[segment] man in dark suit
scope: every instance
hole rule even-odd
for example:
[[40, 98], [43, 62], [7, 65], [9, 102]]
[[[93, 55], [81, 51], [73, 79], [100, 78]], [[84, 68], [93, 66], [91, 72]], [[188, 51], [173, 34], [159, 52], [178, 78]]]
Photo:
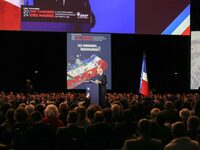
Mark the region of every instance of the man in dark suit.
[[163, 149], [162, 142], [159, 140], [150, 138], [149, 136], [150, 128], [151, 124], [150, 123], [147, 119], [141, 119], [138, 123], [138, 129], [140, 136], [136, 139], [128, 140], [127, 139], [124, 143], [122, 150], [161, 150]]
[[99, 73], [99, 77], [95, 82], [99, 84], [99, 105], [103, 108], [107, 107], [106, 106], [106, 102], [107, 104], [106, 99], [107, 90], [106, 86], [107, 82], [107, 78], [101, 67], [98, 67], [97, 70], [98, 75]]
[[76, 121], [77, 123], [78, 116], [77, 112], [73, 111], [71, 111], [68, 113], [67, 120], [68, 123], [66, 127], [62, 127], [58, 128], [57, 133], [57, 147], [56, 145], [57, 150], [81, 150], [79, 149], [84, 150], [86, 147], [86, 133], [83, 127], [81, 127], [77, 126]]

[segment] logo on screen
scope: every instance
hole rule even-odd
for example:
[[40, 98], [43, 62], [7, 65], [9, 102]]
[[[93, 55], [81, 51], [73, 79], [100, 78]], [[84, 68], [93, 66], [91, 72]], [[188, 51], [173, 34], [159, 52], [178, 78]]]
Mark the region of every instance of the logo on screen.
[[82, 19], [88, 19], [89, 18], [89, 14], [82, 14], [81, 12], [77, 12], [77, 18]]
[[23, 17], [29, 17], [30, 15], [30, 11], [28, 9], [24, 9], [23, 13]]

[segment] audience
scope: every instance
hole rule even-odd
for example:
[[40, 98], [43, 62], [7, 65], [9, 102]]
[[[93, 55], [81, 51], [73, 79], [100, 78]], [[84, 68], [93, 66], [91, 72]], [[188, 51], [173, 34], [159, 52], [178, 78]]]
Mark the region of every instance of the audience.
[[[130, 148], [149, 149], [174, 149], [180, 149], [179, 146], [184, 150], [187, 146], [193, 149], [199, 149], [200, 136], [199, 105], [199, 93], [168, 94], [153, 94], [148, 98], [131, 93], [107, 93], [108, 107], [103, 109], [98, 105], [90, 104], [84, 93], [37, 93], [29, 95], [21, 93], [14, 94], [13, 92], [8, 93], [0, 92], [0, 144], [7, 148], [16, 150], [35, 149], [57, 150], [68, 149], [82, 149], [88, 150], [121, 149], [125, 150]], [[87, 101], [87, 106], [86, 103], [83, 101]]]

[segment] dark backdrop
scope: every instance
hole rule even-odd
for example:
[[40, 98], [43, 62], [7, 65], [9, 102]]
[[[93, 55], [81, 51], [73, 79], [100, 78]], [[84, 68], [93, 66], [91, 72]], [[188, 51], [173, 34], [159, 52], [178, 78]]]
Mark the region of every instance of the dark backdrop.
[[[162, 91], [171, 90], [169, 91], [178, 90], [187, 90], [189, 87], [189, 59], [190, 37], [174, 36], [148, 35], [134, 35], [112, 34], [112, 70], [113, 84], [112, 86], [114, 91], [129, 91], [136, 92], [139, 86], [143, 51], [147, 50], [147, 68], [150, 87]], [[31, 79], [36, 89], [41, 92], [44, 91], [66, 91], [66, 33], [28, 32], [7, 32], [5, 31], [0, 33], [1, 35], [1, 43], [0, 62], [1, 66], [0, 81], [0, 89], [7, 91], [13, 90], [14, 91], [22, 91], [25, 86], [25, 81], [27, 78]]]

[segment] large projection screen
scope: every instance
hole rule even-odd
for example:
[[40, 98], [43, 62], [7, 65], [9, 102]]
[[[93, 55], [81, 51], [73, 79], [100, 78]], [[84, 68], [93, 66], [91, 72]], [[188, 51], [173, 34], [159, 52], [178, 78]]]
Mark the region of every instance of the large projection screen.
[[49, 1], [41, 0], [0, 0], [0, 30], [32, 31], [64, 32], [90, 33], [88, 32], [97, 33], [112, 33], [135, 34], [153, 34], [176, 35], [190, 35], [190, 0], [119, 0], [47, 0]]
[[111, 89], [111, 83], [112, 79], [111, 78], [111, 35], [109, 34], [96, 34], [76, 33], [68, 33], [67, 36], [67, 67], [66, 71], [67, 75], [67, 89], [86, 89], [86, 85], [87, 83], [86, 81], [94, 80], [98, 79], [99, 75], [97, 73], [97, 68], [100, 67], [103, 69], [107, 77], [107, 89]]
[[191, 34], [191, 80], [190, 85], [191, 89], [198, 89], [200, 86], [200, 31], [192, 31]]

